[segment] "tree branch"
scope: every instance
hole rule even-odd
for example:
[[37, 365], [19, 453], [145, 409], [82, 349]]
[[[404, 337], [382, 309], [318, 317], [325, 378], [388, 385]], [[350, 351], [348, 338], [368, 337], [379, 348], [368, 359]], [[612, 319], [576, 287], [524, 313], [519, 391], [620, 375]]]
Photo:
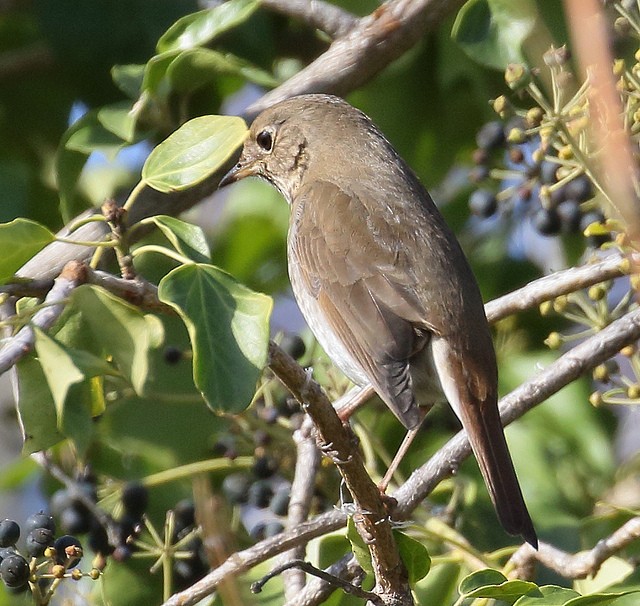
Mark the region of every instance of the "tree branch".
[[393, 0], [384, 3], [369, 15], [360, 19], [348, 33], [335, 41], [325, 53], [282, 85], [267, 93], [247, 110], [248, 117], [254, 116], [264, 109], [291, 96], [305, 93], [322, 92], [343, 96], [360, 87], [417, 43], [427, 31], [432, 29], [448, 15], [462, 6], [464, 0]]
[[[294, 475], [291, 487], [287, 521], [287, 528], [294, 528], [303, 522], [307, 520], [320, 461], [320, 452], [313, 437], [313, 424], [309, 416], [305, 416], [302, 427], [294, 432], [294, 441], [296, 445], [296, 461]], [[303, 588], [305, 583], [305, 572], [298, 568], [282, 570], [284, 582], [285, 600], [295, 599]], [[281, 566], [290, 561], [304, 559], [306, 552], [306, 545], [302, 544], [281, 555], [276, 562], [276, 566]]]
[[322, 442], [321, 448], [335, 463], [354, 501], [356, 511], [352, 518], [360, 535], [370, 551], [376, 584], [373, 590], [381, 599], [383, 604], [406, 605], [413, 604], [406, 571], [393, 536], [388, 512], [383, 502], [381, 493], [367, 472], [353, 435], [342, 422], [322, 388], [287, 354], [272, 342], [269, 347], [269, 366], [272, 371], [297, 399], [312, 419]]
[[537, 561], [565, 578], [574, 579], [580, 579], [595, 575], [606, 560], [640, 538], [640, 517], [634, 517], [628, 521], [606, 538], [599, 541], [592, 549], [571, 554], [558, 549], [547, 543], [541, 542], [537, 552], [525, 543], [512, 555], [507, 566], [514, 566], [516, 575], [519, 571], [531, 569], [531, 561]]
[[29, 325], [25, 326], [9, 339], [6, 345], [0, 349], [0, 374], [11, 368], [32, 349], [35, 341], [34, 327], [46, 330], [50, 328], [59, 317], [64, 309], [66, 299], [74, 289], [85, 281], [86, 277], [85, 267], [80, 263], [73, 261], [65, 266], [60, 275], [55, 281], [44, 302], [44, 306], [35, 313]]
[[358, 18], [344, 9], [321, 0], [262, 0], [262, 7], [291, 17], [323, 32], [335, 39], [344, 35], [356, 26]]

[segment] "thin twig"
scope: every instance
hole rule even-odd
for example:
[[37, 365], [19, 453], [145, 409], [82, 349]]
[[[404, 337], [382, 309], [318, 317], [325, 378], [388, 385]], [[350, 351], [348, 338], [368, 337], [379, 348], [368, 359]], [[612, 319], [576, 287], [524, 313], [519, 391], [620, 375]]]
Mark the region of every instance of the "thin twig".
[[300, 559], [292, 560], [276, 567], [259, 581], [255, 582], [250, 586], [253, 593], [260, 593], [264, 585], [272, 578], [292, 568], [297, 568], [304, 572], [316, 577], [335, 587], [341, 588], [344, 592], [367, 600], [371, 603], [380, 606], [384, 606], [384, 604], [376, 594], [362, 589], [362, 588], [316, 567], [310, 563]]
[[84, 282], [86, 277], [85, 267], [80, 263], [73, 261], [66, 265], [44, 301], [45, 305], [34, 314], [29, 325], [22, 328], [0, 349], [0, 375], [12, 367], [33, 348], [35, 340], [34, 327], [44, 330], [49, 329], [60, 316], [64, 308], [64, 304], [67, 298], [75, 288]]
[[569, 579], [580, 579], [595, 575], [606, 560], [640, 538], [640, 517], [633, 517], [609, 536], [599, 541], [592, 549], [571, 554], [556, 548], [542, 541], [537, 552], [525, 543], [513, 554], [506, 567], [514, 567], [514, 574], [521, 578], [519, 571], [530, 570], [532, 561], [538, 561], [548, 568]]
[[[294, 432], [294, 441], [296, 445], [296, 461], [294, 475], [291, 487], [287, 521], [287, 528], [293, 528], [307, 520], [309, 513], [321, 456], [313, 435], [313, 424], [309, 416], [305, 416], [302, 427]], [[305, 583], [305, 576], [303, 571], [298, 568], [291, 568], [282, 570], [284, 582], [285, 599], [290, 600], [295, 598], [303, 588]], [[306, 552], [306, 544], [301, 544], [280, 556], [276, 562], [276, 566], [282, 565], [286, 562], [303, 559]]]

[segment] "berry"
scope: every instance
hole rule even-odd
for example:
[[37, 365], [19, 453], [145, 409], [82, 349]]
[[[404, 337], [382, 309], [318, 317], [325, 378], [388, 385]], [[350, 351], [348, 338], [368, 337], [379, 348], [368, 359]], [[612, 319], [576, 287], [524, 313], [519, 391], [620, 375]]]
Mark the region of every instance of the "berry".
[[0, 547], [8, 547], [14, 545], [18, 540], [20, 536], [20, 527], [14, 520], [6, 519], [0, 522]]
[[129, 542], [130, 538], [138, 535], [141, 529], [140, 521], [139, 517], [129, 514], [125, 512], [118, 522], [118, 535], [120, 544], [125, 544]]
[[306, 346], [302, 338], [298, 334], [285, 333], [282, 338], [279, 346], [292, 357], [296, 360], [298, 360], [303, 357], [306, 352]]
[[195, 526], [195, 507], [193, 501], [186, 499], [179, 502], [174, 509], [174, 538], [180, 538], [186, 534], [189, 530]]
[[43, 556], [46, 548], [52, 546], [54, 543], [54, 535], [50, 529], [41, 527], [39, 528], [35, 528], [28, 533], [25, 540], [25, 545], [26, 553], [31, 557], [39, 557]]
[[91, 529], [88, 535], [88, 544], [90, 549], [97, 554], [110, 555], [113, 551], [113, 547], [110, 545], [108, 535], [105, 529], [95, 518], [92, 523]]
[[54, 547], [56, 551], [56, 560], [57, 564], [65, 566], [68, 569], [75, 567], [80, 562], [83, 552], [81, 544], [78, 539], [70, 535], [64, 535], [55, 540]]
[[584, 174], [576, 177], [566, 184], [567, 198], [575, 199], [578, 202], [583, 202], [593, 197], [594, 193], [592, 184], [589, 178]]
[[245, 474], [241, 473], [233, 473], [225, 477], [222, 484], [222, 492], [230, 503], [235, 504], [246, 503], [248, 498], [249, 489], [251, 482], [250, 478]]
[[284, 528], [283, 524], [280, 521], [274, 520], [267, 522], [264, 526], [264, 537], [267, 538], [272, 537], [282, 532]]
[[563, 231], [570, 233], [577, 233], [580, 227], [580, 223], [582, 215], [579, 203], [575, 200], [569, 199], [560, 203], [557, 207], [557, 212], [561, 221]]
[[488, 190], [484, 189], [477, 189], [470, 195], [469, 202], [469, 206], [472, 213], [482, 218], [487, 218], [495, 214], [497, 207], [497, 203], [496, 196]]
[[51, 531], [54, 535], [56, 530], [55, 522], [52, 516], [41, 511], [38, 513], [32, 514], [23, 525], [23, 532], [26, 534], [37, 528], [45, 528]]
[[30, 571], [29, 566], [25, 558], [18, 554], [15, 554], [8, 557], [4, 558], [0, 564], [0, 577], [7, 587], [16, 588], [26, 585], [30, 576]]
[[274, 474], [278, 467], [278, 463], [273, 457], [265, 456], [256, 457], [256, 458], [252, 468], [253, 475], [257, 478], [263, 479], [271, 477]]
[[503, 124], [499, 121], [492, 121], [483, 125], [476, 135], [476, 140], [477, 146], [481, 149], [485, 149], [489, 150], [494, 149], [500, 146], [504, 143], [505, 139]]
[[146, 487], [137, 482], [130, 482], [125, 485], [122, 494], [122, 501], [125, 511], [134, 517], [141, 518], [148, 506], [148, 491]]
[[60, 516], [60, 525], [67, 534], [84, 534], [90, 531], [93, 519], [92, 515], [84, 505], [78, 502], [73, 501], [70, 506], [63, 510]]
[[250, 485], [248, 492], [248, 497], [247, 502], [259, 508], [267, 507], [273, 495], [273, 490], [270, 483], [266, 480], [257, 480]]
[[290, 491], [288, 486], [284, 486], [277, 489], [269, 504], [269, 508], [275, 515], [287, 516], [290, 496]]
[[555, 235], [560, 231], [561, 225], [560, 217], [555, 209], [551, 209], [539, 208], [533, 216], [533, 225], [542, 235]]
[[269, 433], [263, 429], [258, 429], [254, 431], [253, 439], [255, 446], [262, 447], [267, 446], [271, 441], [271, 437]]
[[133, 552], [132, 548], [128, 545], [121, 544], [116, 547], [112, 553], [112, 557], [115, 561], [122, 562], [128, 560], [131, 556]]
[[540, 166], [539, 174], [541, 183], [546, 184], [553, 184], [558, 180], [556, 175], [559, 165], [555, 162], [544, 160]]
[[181, 360], [183, 356], [183, 352], [178, 348], [174, 346], [167, 346], [163, 352], [163, 356], [166, 363], [170, 365], [175, 365]]

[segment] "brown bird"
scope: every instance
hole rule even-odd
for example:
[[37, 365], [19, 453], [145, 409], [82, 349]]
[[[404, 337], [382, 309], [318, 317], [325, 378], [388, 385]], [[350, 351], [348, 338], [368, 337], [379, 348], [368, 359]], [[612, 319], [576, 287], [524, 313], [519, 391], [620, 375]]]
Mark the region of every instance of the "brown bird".
[[504, 436], [497, 405], [497, 367], [493, 345], [478, 285], [460, 246], [419, 179], [367, 116], [335, 96], [316, 94], [290, 98], [262, 112], [253, 122], [239, 161], [221, 181], [221, 186], [252, 175], [272, 183], [292, 207], [288, 238], [288, 269], [295, 297], [311, 330], [334, 363], [358, 386], [371, 383], [378, 395], [408, 430], [415, 432], [423, 418], [418, 406], [447, 400], [465, 428], [501, 523], [508, 533], [521, 536], [537, 548], [536, 534], [524, 501]]

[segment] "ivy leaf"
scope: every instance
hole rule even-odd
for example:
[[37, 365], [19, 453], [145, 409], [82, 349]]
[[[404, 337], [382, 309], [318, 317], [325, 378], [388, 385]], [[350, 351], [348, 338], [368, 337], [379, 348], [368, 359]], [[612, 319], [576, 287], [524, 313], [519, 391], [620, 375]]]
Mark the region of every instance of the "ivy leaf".
[[464, 578], [461, 582], [459, 588], [460, 594], [466, 597], [473, 598], [493, 598], [512, 604], [519, 598], [525, 595], [541, 595], [540, 591], [535, 583], [517, 580], [507, 580], [505, 576], [499, 571], [491, 569], [485, 569], [473, 573]]
[[163, 338], [163, 329], [160, 320], [152, 315], [145, 315], [137, 308], [127, 303], [100, 287], [92, 285], [84, 285], [74, 290], [71, 299], [72, 304], [82, 311], [83, 319], [91, 333], [96, 344], [113, 357], [116, 365], [138, 394], [142, 394], [149, 374], [149, 358], [150, 350], [159, 347]]
[[347, 523], [347, 538], [350, 542], [353, 553], [361, 568], [369, 575], [373, 575], [373, 569], [370, 552], [357, 530], [352, 517], [349, 517]]
[[20, 361], [16, 366], [18, 377], [17, 409], [23, 434], [23, 454], [26, 455], [47, 449], [64, 439], [64, 435], [58, 428], [56, 408], [42, 368], [38, 361], [31, 357], [27, 357]]
[[47, 245], [55, 240], [55, 235], [48, 229], [42, 225], [29, 219], [18, 218], [8, 223], [0, 224], [0, 249], [2, 253], [0, 257], [0, 284], [10, 279], [21, 266]]
[[200, 227], [183, 221], [173, 217], [164, 215], [157, 215], [141, 221], [141, 223], [154, 223], [162, 232], [178, 252], [196, 262], [206, 263], [210, 261], [210, 251], [204, 233]]
[[230, 0], [211, 9], [203, 10], [183, 17], [174, 23], [160, 38], [157, 44], [158, 52], [187, 49], [208, 44], [218, 36], [245, 21], [257, 8], [259, 4], [258, 0]]
[[203, 264], [189, 264], [174, 269], [161, 280], [158, 291], [159, 299], [175, 308], [187, 327], [193, 350], [193, 365], [194, 381], [207, 403], [214, 411], [239, 412], [245, 409], [252, 400], [259, 376], [266, 363], [269, 332], [269, 318], [272, 307], [271, 298], [251, 290], [238, 283], [230, 276], [214, 266]]
[[426, 576], [430, 569], [431, 561], [429, 554], [426, 548], [422, 543], [402, 532], [398, 531], [393, 531], [400, 555], [407, 569], [409, 577], [409, 584], [412, 588], [418, 582]]
[[516, 601], [515, 606], [564, 606], [567, 602], [576, 597], [580, 597], [579, 593], [573, 590], [562, 587], [549, 585], [540, 587], [540, 595], [536, 595], [524, 596]]
[[523, 44], [533, 31], [537, 17], [537, 9], [534, 0], [520, 0], [516, 2], [509, 0], [468, 0], [459, 11], [452, 29], [452, 37], [471, 58], [480, 63], [498, 69], [504, 69], [510, 63], [525, 63], [526, 59], [523, 53]]
[[97, 111], [97, 118], [100, 123], [105, 129], [114, 134], [119, 138], [128, 143], [134, 142], [135, 138], [136, 123], [137, 119], [134, 107], [130, 101], [123, 101], [104, 106]]
[[58, 428], [62, 428], [64, 424], [65, 406], [70, 389], [74, 386], [90, 378], [102, 375], [117, 376], [116, 370], [104, 360], [86, 351], [70, 349], [40, 330], [35, 328], [35, 348], [46, 380], [52, 395], [56, 410]]
[[142, 177], [146, 184], [157, 190], [165, 193], [189, 188], [205, 179], [221, 167], [244, 141], [248, 133], [245, 121], [238, 117], [212, 115], [197, 117], [187, 122], [153, 150], [147, 159], [142, 171]]

